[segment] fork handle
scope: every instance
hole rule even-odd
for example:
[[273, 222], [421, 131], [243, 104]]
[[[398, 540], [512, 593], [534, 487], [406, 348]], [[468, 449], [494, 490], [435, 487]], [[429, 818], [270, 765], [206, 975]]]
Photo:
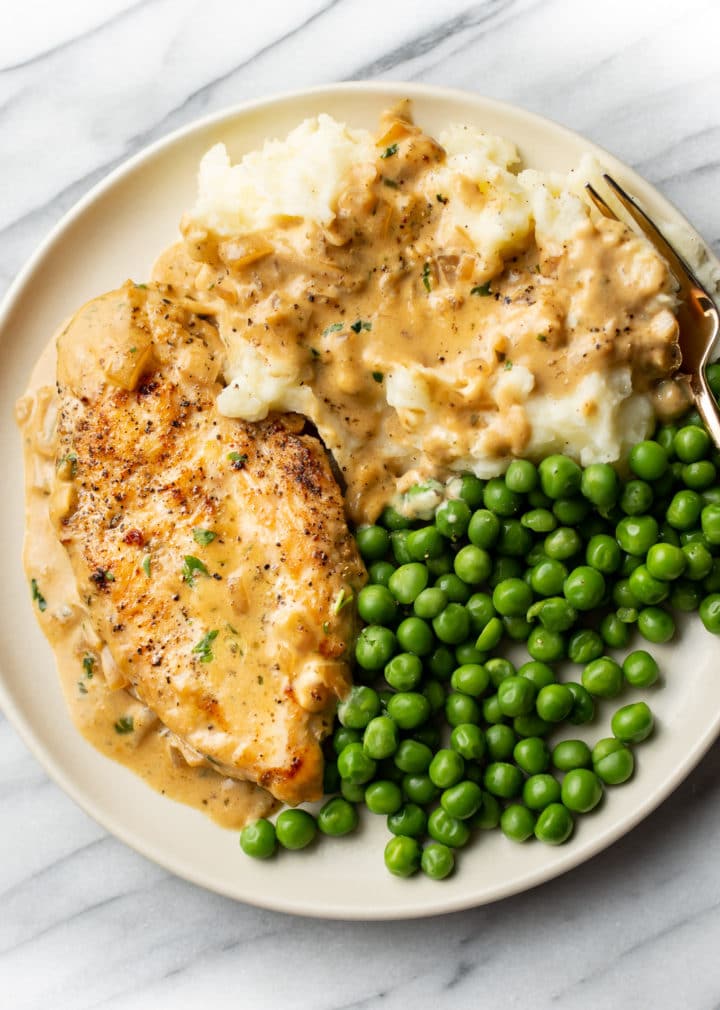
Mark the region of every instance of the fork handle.
[[715, 444], [716, 448], [720, 449], [720, 411], [702, 369], [700, 374], [692, 378], [691, 389], [696, 406]]

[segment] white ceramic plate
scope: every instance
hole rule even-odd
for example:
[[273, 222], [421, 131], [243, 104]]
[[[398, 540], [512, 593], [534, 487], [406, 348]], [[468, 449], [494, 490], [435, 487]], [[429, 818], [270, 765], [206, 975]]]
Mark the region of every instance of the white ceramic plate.
[[[116, 170], [69, 213], [40, 248], [10, 289], [0, 313], [3, 367], [0, 374], [0, 394], [6, 490], [0, 504], [0, 554], [4, 559], [4, 604], [0, 611], [0, 703], [20, 734], [54, 780], [109, 831], [164, 867], [207, 888], [261, 906], [322, 917], [376, 919], [433, 915], [489, 902], [541, 883], [581, 863], [616, 840], [654, 809], [696, 765], [720, 731], [720, 682], [714, 657], [718, 646], [697, 621], [689, 622], [674, 646], [655, 649], [665, 674], [663, 687], [651, 693], [659, 727], [653, 739], [637, 749], [637, 774], [629, 784], [610, 791], [600, 810], [579, 820], [573, 841], [557, 849], [534, 843], [519, 847], [494, 832], [479, 838], [460, 858], [459, 873], [441, 884], [419, 877], [404, 882], [391, 877], [383, 866], [384, 819], [368, 816], [360, 834], [345, 840], [326, 840], [316, 848], [261, 864], [246, 858], [238, 848], [237, 835], [217, 827], [199, 813], [159, 796], [130, 772], [100, 755], [75, 731], [66, 710], [49, 647], [35, 622], [20, 560], [23, 533], [22, 466], [19, 437], [12, 420], [12, 403], [24, 390], [32, 365], [61, 319], [87, 299], [130, 278], [144, 279], [156, 254], [176, 236], [180, 214], [193, 200], [198, 159], [211, 144], [223, 140], [235, 158], [270, 136], [281, 136], [305, 117], [325, 111], [355, 126], [374, 127], [379, 113], [399, 97], [411, 96], [417, 121], [433, 133], [452, 120], [472, 123], [516, 141], [527, 166], [568, 171], [585, 151], [593, 153], [659, 218], [687, 226], [676, 210], [636, 174], [577, 135], [522, 110], [470, 94], [414, 85], [377, 83], [337, 85], [244, 105], [201, 121], [157, 143]], [[606, 735], [607, 727], [594, 725], [587, 739]]]

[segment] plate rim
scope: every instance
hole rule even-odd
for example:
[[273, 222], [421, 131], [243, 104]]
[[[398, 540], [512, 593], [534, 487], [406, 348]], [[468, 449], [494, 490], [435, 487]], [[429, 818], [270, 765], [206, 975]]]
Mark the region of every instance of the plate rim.
[[[377, 908], [372, 913], [347, 905], [319, 901], [310, 906], [302, 899], [269, 896], [264, 900], [239, 896], [230, 886], [223, 887], [199, 870], [176, 861], [171, 851], [163, 850], [125, 827], [125, 823], [99, 807], [59, 766], [14, 702], [0, 670], [0, 709], [48, 776], [97, 824], [135, 851], [184, 880], [225, 897], [260, 908], [319, 919], [354, 921], [389, 921], [442, 915], [487, 905], [541, 885], [585, 863], [633, 830], [636, 826], [663, 803], [699, 763], [720, 734], [720, 711], [673, 771], [627, 817], [574, 848], [551, 867], [539, 867], [510, 882], [496, 885], [486, 897], [461, 896], [435, 900], [424, 905], [395, 903], [392, 908]], [[701, 243], [711, 262], [720, 265], [711, 249], [677, 207], [653, 185], [610, 152], [566, 126], [516, 104], [488, 97], [476, 92], [419, 82], [374, 80], [332, 82], [304, 88], [282, 91], [227, 106], [198, 118], [166, 134], [119, 163], [65, 212], [27, 259], [10, 284], [0, 303], [0, 337], [4, 331], [9, 317], [43, 259], [78, 217], [122, 178], [163, 149], [216, 124], [240, 117], [246, 113], [301, 99], [326, 94], [334, 96], [346, 92], [476, 103], [480, 107], [513, 116], [521, 115], [584, 147], [606, 164], [617, 166], [623, 173], [651, 188], [661, 207], [664, 203]]]

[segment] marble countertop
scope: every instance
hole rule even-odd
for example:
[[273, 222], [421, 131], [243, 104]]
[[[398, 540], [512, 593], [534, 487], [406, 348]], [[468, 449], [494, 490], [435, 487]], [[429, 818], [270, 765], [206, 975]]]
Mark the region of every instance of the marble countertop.
[[[612, 848], [559, 880], [495, 905], [439, 919], [388, 924], [328, 923], [259, 910], [215, 896], [175, 878], [125, 847], [84, 815], [48, 778], [0, 715], [0, 1005], [11, 1010], [63, 1010], [215, 1007], [399, 1010], [406, 1007], [563, 1008], [637, 1007], [658, 1010], [704, 1010], [720, 1006], [720, 884], [715, 841], [720, 835], [720, 752], [717, 745], [663, 807]], [[25, 0], [0, 6], [0, 111], [4, 142], [0, 196], [0, 289], [4, 289], [46, 232], [81, 195], [115, 165], [159, 136], [207, 112], [251, 97], [342, 79], [420, 80], [472, 90], [522, 105], [580, 131], [638, 169], [680, 207], [718, 253], [720, 246], [720, 75], [717, 62], [720, 8], [714, 0], [590, 4], [582, 0], [395, 0], [265, 0], [260, 6], [209, 0], [67, 0], [62, 4]]]

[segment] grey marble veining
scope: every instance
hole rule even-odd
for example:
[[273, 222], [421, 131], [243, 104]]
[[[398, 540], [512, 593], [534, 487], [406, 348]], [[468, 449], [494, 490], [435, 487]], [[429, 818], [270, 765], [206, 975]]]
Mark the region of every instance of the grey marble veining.
[[[391, 924], [325, 923], [258, 910], [217, 897], [176, 879], [108, 836], [50, 782], [6, 721], [0, 721], [0, 1006], [9, 1010], [62, 1010], [224, 1007], [394, 1010], [407, 1007], [564, 1008], [631, 1007], [703, 1010], [720, 1007], [720, 873], [716, 854], [720, 828], [720, 753], [716, 747], [662, 808], [613, 848], [557, 881], [502, 903], [440, 919]], [[270, 0], [254, 5], [216, 0], [117, 0], [65, 3], [62, 15], [42, 16], [43, 3], [0, 5], [0, 124], [4, 138], [0, 195], [0, 287], [4, 288], [45, 233], [81, 195], [119, 162], [157, 137], [205, 113], [247, 98], [334, 80], [372, 77], [426, 81], [473, 90], [517, 103], [579, 130], [628, 162], [661, 188], [697, 226], [717, 252], [720, 246], [720, 72], [717, 65], [720, 7], [714, 0], [691, 3], [548, 0], [442, 0]]]

